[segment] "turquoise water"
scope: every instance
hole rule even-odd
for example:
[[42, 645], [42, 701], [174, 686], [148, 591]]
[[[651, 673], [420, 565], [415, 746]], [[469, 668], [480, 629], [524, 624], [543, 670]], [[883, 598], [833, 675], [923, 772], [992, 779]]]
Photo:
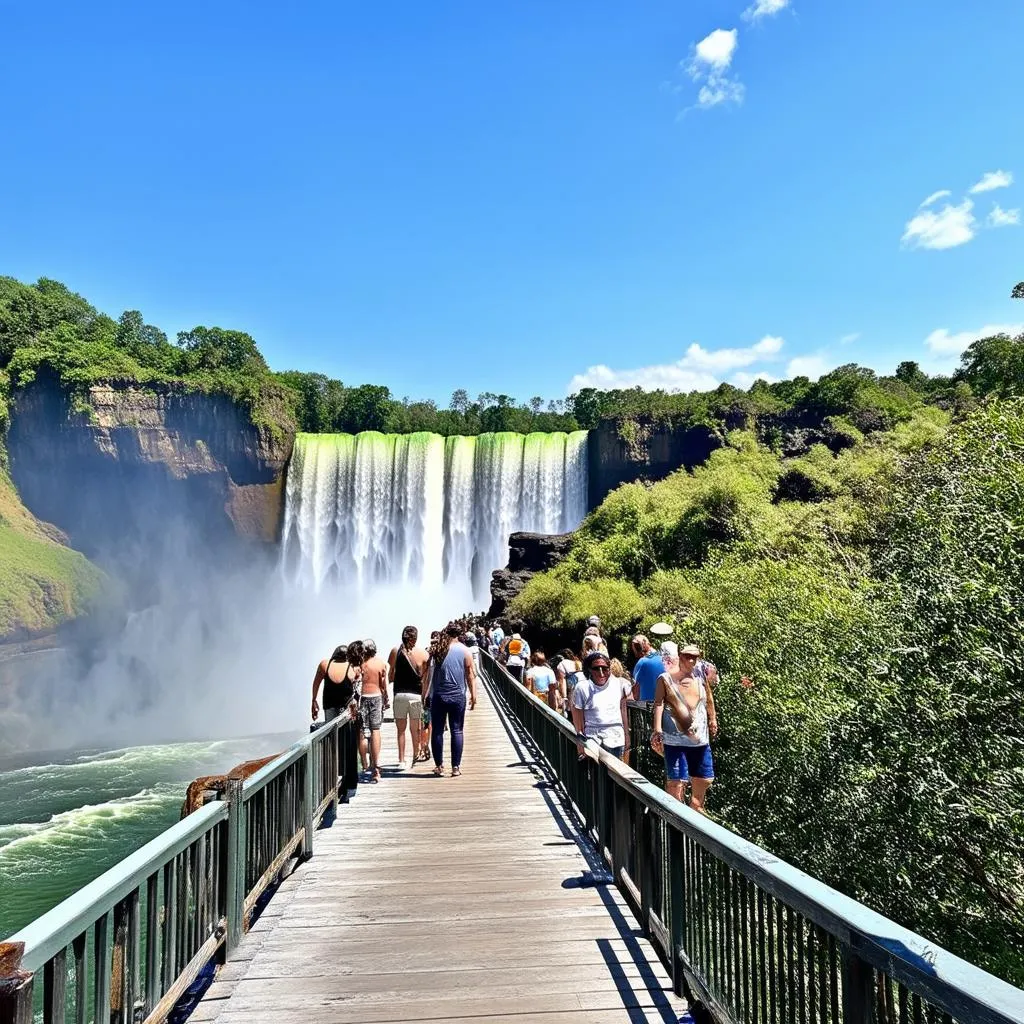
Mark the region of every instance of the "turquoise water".
[[46, 754], [24, 754], [0, 758], [0, 938], [6, 937], [48, 910], [177, 821], [187, 785], [197, 776], [224, 772], [240, 762], [283, 750], [297, 738], [292, 734], [228, 740], [155, 745], [109, 750], [83, 750]]

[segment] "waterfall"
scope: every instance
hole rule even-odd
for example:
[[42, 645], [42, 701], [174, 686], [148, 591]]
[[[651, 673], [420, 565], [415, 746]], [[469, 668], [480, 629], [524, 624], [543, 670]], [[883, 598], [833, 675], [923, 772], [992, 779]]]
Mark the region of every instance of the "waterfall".
[[519, 434], [508, 432], [446, 438], [430, 433], [388, 435], [370, 431], [357, 434], [297, 434], [286, 483], [281, 566], [290, 581], [317, 591], [332, 584], [347, 584], [363, 594], [376, 584], [414, 585], [427, 589], [453, 585], [461, 587], [478, 605], [487, 601], [491, 572], [507, 563], [509, 534], [518, 531], [560, 533], [576, 528], [587, 512], [587, 432]]

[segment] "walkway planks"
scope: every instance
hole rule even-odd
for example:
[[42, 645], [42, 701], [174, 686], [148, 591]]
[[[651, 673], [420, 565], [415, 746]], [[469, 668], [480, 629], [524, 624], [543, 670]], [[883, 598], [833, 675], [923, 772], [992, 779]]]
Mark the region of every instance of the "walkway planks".
[[[443, 1021], [561, 1024], [565, 1022], [679, 1021], [686, 1005], [674, 996], [663, 968], [614, 887], [565, 887], [591, 867], [585, 846], [516, 733], [481, 686], [479, 707], [468, 715], [463, 777], [436, 779], [426, 764], [400, 775], [386, 768], [381, 784], [360, 786], [356, 799], [341, 808], [334, 827], [316, 832], [313, 858], [286, 879], [192, 1015], [190, 1021], [250, 1024]], [[397, 764], [395, 726], [385, 722], [383, 765]]]

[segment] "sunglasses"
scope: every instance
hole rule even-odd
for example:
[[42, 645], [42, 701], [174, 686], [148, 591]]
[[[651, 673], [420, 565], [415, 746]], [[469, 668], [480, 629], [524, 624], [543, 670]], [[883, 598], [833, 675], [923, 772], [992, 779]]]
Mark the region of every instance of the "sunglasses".
[[590, 670], [592, 674], [597, 673], [605, 674], [609, 673], [610, 669], [609, 665], [592, 665]]

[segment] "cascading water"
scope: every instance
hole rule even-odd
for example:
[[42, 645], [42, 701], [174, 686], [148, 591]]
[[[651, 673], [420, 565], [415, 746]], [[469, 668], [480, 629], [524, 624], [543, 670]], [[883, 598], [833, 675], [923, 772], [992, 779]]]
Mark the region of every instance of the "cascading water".
[[499, 433], [443, 438], [435, 434], [385, 435], [374, 431], [350, 435], [298, 434], [287, 478], [282, 560], [288, 580], [318, 590], [333, 584], [347, 584], [363, 594], [375, 584], [412, 584], [433, 590], [440, 586], [458, 586], [477, 603], [486, 600], [492, 570], [506, 564], [509, 534], [520, 530], [557, 534], [576, 528], [587, 512], [587, 431], [569, 433]]

